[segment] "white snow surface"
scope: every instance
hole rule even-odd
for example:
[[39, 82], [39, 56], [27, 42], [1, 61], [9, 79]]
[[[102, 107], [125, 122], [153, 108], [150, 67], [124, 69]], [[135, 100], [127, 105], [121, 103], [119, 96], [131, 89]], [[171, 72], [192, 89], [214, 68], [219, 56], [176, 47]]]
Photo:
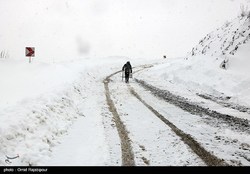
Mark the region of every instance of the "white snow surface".
[[[107, 61], [102, 59], [94, 60], [79, 60], [72, 62], [68, 62], [53, 64], [48, 64], [34, 61], [30, 64], [25, 61], [19, 61], [8, 59], [1, 60], [0, 64], [1, 68], [1, 102], [0, 141], [1, 145], [0, 160], [1, 165], [6, 165], [6, 155], [10, 157], [21, 156], [17, 160], [13, 160], [12, 165], [39, 165], [43, 164], [52, 165], [102, 165], [109, 164], [107, 149], [105, 143], [102, 122], [101, 110], [105, 101], [104, 89], [102, 81], [105, 75], [117, 70], [116, 65], [118, 61], [120, 71], [120, 63], [128, 60], [117, 57]], [[64, 140], [67, 153], [57, 152], [56, 160], [52, 160], [52, 163], [47, 163], [47, 158], [51, 158], [53, 146], [59, 146], [62, 141], [62, 135], [66, 136], [65, 140]], [[67, 136], [68, 134], [76, 136]]]
[[[124, 63], [130, 61], [135, 71], [129, 85], [124, 83], [120, 73], [111, 77], [110, 85], [111, 97], [124, 124], [127, 128], [135, 158], [135, 166], [202, 166], [206, 165], [178, 136], [130, 93], [130, 87], [136, 90], [141, 97], [151, 106], [177, 127], [194, 138], [208, 151], [232, 165], [250, 166], [250, 139], [249, 134], [209, 125], [200, 117], [189, 113], [171, 104], [159, 99], [136, 83], [134, 79], [140, 79], [160, 89], [165, 89], [203, 107], [232, 116], [250, 120], [250, 75], [249, 71], [250, 63], [249, 23], [235, 20], [231, 24], [234, 29], [241, 28], [237, 42], [241, 43], [234, 55], [225, 55], [229, 62], [226, 70], [220, 68], [221, 63], [225, 56], [213, 54], [223, 42], [218, 42], [217, 35], [213, 35], [213, 41], [205, 44], [211, 44], [211, 49], [206, 50], [206, 55], [198, 54], [194, 56], [162, 59], [156, 59], [152, 56], [157, 50], [150, 52], [151, 46], [143, 48], [151, 53], [148, 57], [146, 51], [141, 51], [145, 57], [141, 58], [119, 56], [103, 57], [95, 55], [98, 49], [91, 50], [91, 54], [85, 53], [89, 46], [97, 44], [107, 54], [115, 50], [114, 55], [118, 55], [120, 47], [117, 41], [119, 33], [114, 36], [112, 44], [106, 44], [102, 41], [108, 40], [116, 28], [111, 22], [106, 29], [113, 25], [113, 29], [102, 39], [95, 39], [92, 44], [85, 40], [83, 36], [77, 36], [81, 29], [78, 25], [68, 25], [59, 20], [55, 27], [50, 32], [54, 33], [63, 26], [67, 26], [60, 34], [47, 37], [46, 31], [40, 31], [43, 39], [40, 45], [42, 49], [30, 64], [22, 55], [25, 46], [29, 43], [33, 44], [37, 43], [31, 35], [28, 40], [23, 38], [28, 32], [41, 26], [32, 25], [32, 30], [26, 31], [24, 26], [31, 19], [24, 14], [26, 23], [19, 22], [14, 26], [23, 26], [21, 34], [18, 34], [19, 27], [14, 27], [9, 31], [10, 23], [6, 22], [0, 37], [6, 47], [0, 51], [8, 50], [8, 45], [12, 45], [10, 51], [1, 52], [0, 65], [0, 166], [122, 166], [121, 144], [114, 120], [107, 105], [103, 80], [112, 73], [120, 71]], [[218, 103], [200, 97], [196, 94], [202, 94], [219, 98], [225, 99], [227, 103], [248, 108], [247, 112], [241, 112], [236, 109], [222, 106]], [[58, 7], [57, 11], [67, 16], [69, 8], [78, 9], [77, 4], [72, 4], [67, 1], [63, 1], [63, 8]], [[48, 11], [43, 19], [53, 14], [51, 8], [56, 7], [58, 3], [47, 5], [43, 4], [42, 11]], [[222, 26], [220, 38], [228, 39], [235, 30], [225, 30]], [[126, 54], [132, 50], [136, 50], [136, 55], [141, 54], [137, 47], [130, 44], [133, 49], [127, 48], [122, 53]], [[92, 7], [104, 10], [100, 12], [106, 14], [106, 10], [96, 0]], [[153, 66], [149, 68], [136, 72], [136, 68], [144, 64]], [[97, 31], [101, 28], [97, 24], [99, 20], [98, 13], [96, 19], [97, 23], [89, 24]], [[59, 44], [65, 33], [71, 42], [62, 42], [66, 45]], [[49, 22], [57, 21], [62, 15], [55, 15]], [[22, 43], [12, 46], [13, 41], [21, 39]], [[84, 53], [80, 54], [75, 50], [77, 44]], [[43, 17], [42, 12], [38, 14], [34, 8], [31, 13]], [[5, 1], [1, 1], [1, 9], [8, 5]], [[130, 43], [129, 38], [137, 39], [132, 34], [124, 44]], [[47, 24], [37, 21], [32, 24], [42, 24], [46, 28]], [[138, 23], [143, 15], [130, 24]], [[153, 17], [147, 25], [153, 27], [151, 22], [155, 21]], [[72, 40], [72, 32], [73, 28], [77, 28]], [[89, 32], [91, 37], [97, 37], [94, 32]], [[13, 14], [10, 21], [14, 21], [17, 17]], [[13, 0], [10, 6], [15, 6], [17, 1]], [[54, 41], [58, 44], [55, 48], [51, 46]], [[8, 16], [8, 11], [4, 11], [3, 17]], [[197, 47], [199, 53], [205, 48]], [[245, 31], [244, 40], [240, 35]], [[162, 46], [167, 39], [163, 38], [164, 42], [158, 44]], [[106, 15], [107, 21], [113, 21]], [[75, 38], [81, 43], [75, 44]], [[59, 56], [65, 53], [67, 58]], [[82, 18], [77, 15], [77, 22]], [[145, 38], [146, 33], [139, 37]], [[164, 53], [161, 48], [159, 55]], [[122, 21], [117, 16], [116, 21]], [[137, 35], [142, 27], [139, 26]], [[72, 55], [69, 61], [65, 60]], [[229, 35], [222, 34], [227, 31]], [[175, 52], [179, 49], [176, 45]], [[182, 37], [186, 42], [190, 41]], [[49, 55], [54, 51], [53, 56]], [[138, 44], [142, 48], [143, 44]], [[71, 45], [69, 50], [67, 45]]]
[[[1, 96], [0, 124], [0, 141], [1, 145], [0, 156], [0, 164], [4, 166], [14, 165], [53, 166], [121, 166], [121, 151], [119, 137], [106, 102], [103, 80], [107, 76], [114, 72], [121, 70], [122, 66], [128, 59], [134, 67], [145, 64], [154, 64], [154, 67], [135, 73], [134, 78], [142, 79], [157, 87], [170, 90], [176, 94], [186, 97], [193, 101], [198, 101], [195, 92], [217, 95], [222, 94], [230, 97], [232, 102], [249, 107], [249, 89], [250, 77], [246, 70], [232, 63], [227, 71], [219, 68], [219, 63], [215, 58], [198, 56], [188, 60], [184, 58], [157, 60], [134, 60], [124, 57], [114, 57], [94, 59], [85, 59], [68, 62], [54, 63], [42, 63], [35, 60], [31, 63], [7, 59], [1, 60], [0, 64], [1, 70], [0, 74], [1, 84], [0, 90]], [[136, 165], [159, 165], [163, 166], [204, 165], [183, 143], [165, 145], [161, 144], [173, 138], [170, 142], [179, 142], [178, 138], [157, 119], [149, 114], [138, 100], [132, 99], [126, 85], [121, 79], [120, 73], [112, 80], [110, 90], [118, 110], [129, 131], [129, 135], [132, 140], [132, 146], [137, 156]], [[185, 130], [206, 144], [207, 140], [205, 134], [213, 134], [230, 135], [230, 137], [250, 142], [249, 136], [244, 134], [238, 134], [230, 131], [222, 132], [199, 123], [200, 126]], [[187, 115], [178, 109], [171, 107], [146, 94], [131, 79], [131, 86], [139, 90], [145, 99], [153, 106], [166, 114], [165, 108], [169, 108], [180, 115]], [[249, 114], [237, 112], [226, 108], [222, 109], [204, 100], [203, 104], [221, 112], [230, 114], [249, 119]], [[184, 119], [170, 118], [180, 128], [185, 129], [185, 124], [190, 124], [195, 117], [190, 115]], [[245, 45], [235, 57], [242, 55], [247, 59], [249, 45]], [[142, 124], [150, 127], [145, 130], [155, 130], [153, 134], [144, 134], [145, 129], [139, 129]], [[18, 154], [19, 158], [13, 159], [10, 164], [5, 162], [6, 156], [14, 157]], [[228, 148], [212, 144], [211, 149], [219, 149]], [[250, 164], [244, 161], [240, 161], [244, 165]], [[221, 157], [228, 158], [224, 152]], [[145, 163], [145, 158], [149, 160], [149, 164]], [[146, 116], [142, 122], [140, 117]], [[126, 96], [131, 98], [128, 103]], [[176, 151], [180, 152], [179, 157]]]

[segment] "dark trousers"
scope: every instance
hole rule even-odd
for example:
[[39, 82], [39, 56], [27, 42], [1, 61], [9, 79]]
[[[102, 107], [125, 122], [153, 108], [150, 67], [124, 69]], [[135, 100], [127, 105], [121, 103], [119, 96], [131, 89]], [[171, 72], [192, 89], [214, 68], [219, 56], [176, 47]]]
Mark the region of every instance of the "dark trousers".
[[129, 81], [129, 73], [126, 73], [125, 71], [125, 82], [128, 83]]

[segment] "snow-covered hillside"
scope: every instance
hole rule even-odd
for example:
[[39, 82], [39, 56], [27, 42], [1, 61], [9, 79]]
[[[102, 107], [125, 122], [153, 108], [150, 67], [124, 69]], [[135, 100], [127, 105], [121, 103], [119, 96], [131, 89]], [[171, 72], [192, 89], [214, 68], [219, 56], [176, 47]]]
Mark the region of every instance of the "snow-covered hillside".
[[215, 56], [228, 55], [234, 55], [240, 47], [248, 42], [250, 38], [250, 20], [247, 16], [243, 17], [239, 16], [234, 20], [230, 22], [227, 21], [223, 26], [212, 32], [208, 34], [202, 39], [200, 41], [198, 45], [192, 49], [188, 56], [205, 55]]
[[[202, 39], [198, 45], [192, 49], [193, 51], [189, 53], [186, 58], [174, 59], [167, 59], [165, 64], [156, 67], [147, 73], [148, 77], [154, 77], [159, 81], [161, 78], [161, 82], [156, 82], [151, 78], [147, 79], [161, 84], [163, 80], [168, 86], [175, 86], [171, 89], [178, 93], [181, 91], [184, 92], [186, 88], [189, 91], [193, 91], [194, 93], [201, 94], [211, 95], [212, 97], [224, 99], [227, 98], [226, 100], [234, 105], [238, 104], [250, 108], [250, 77], [249, 73], [250, 61], [250, 19], [246, 17], [238, 17], [230, 22], [228, 22], [220, 28], [212, 32]], [[225, 59], [227, 62], [227, 69], [220, 68]], [[175, 88], [177, 85], [180, 89]], [[186, 95], [189, 95], [187, 91]]]

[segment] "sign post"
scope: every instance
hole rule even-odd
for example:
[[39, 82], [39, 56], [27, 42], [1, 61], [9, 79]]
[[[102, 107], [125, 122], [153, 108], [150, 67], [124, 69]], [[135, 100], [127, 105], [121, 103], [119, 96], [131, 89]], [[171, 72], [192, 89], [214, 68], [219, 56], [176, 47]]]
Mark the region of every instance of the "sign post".
[[31, 63], [31, 57], [35, 57], [35, 47], [26, 47], [25, 51], [26, 57], [29, 57], [29, 63]]

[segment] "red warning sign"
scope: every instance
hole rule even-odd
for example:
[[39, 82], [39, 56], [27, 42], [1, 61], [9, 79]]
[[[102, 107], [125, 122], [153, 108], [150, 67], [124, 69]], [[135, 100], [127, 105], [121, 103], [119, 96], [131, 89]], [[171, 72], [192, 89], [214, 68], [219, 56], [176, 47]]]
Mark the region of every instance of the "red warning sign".
[[27, 57], [35, 57], [35, 48], [33, 47], [26, 47], [26, 51], [25, 52]]

